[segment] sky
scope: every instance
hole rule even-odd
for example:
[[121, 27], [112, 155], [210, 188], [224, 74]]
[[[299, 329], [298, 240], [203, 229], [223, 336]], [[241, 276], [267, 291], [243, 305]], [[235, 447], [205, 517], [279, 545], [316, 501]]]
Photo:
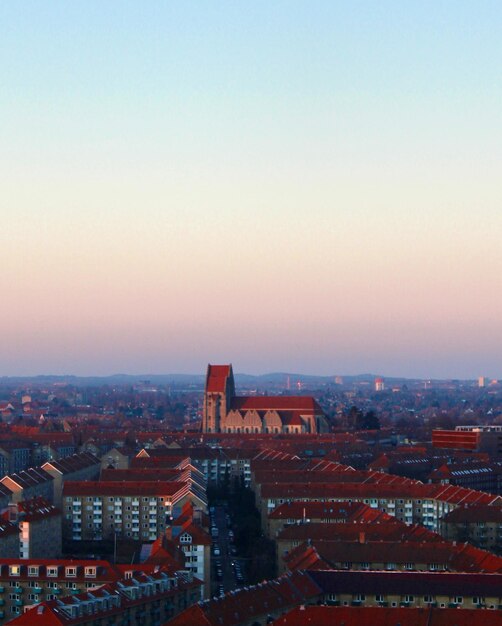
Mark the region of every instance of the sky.
[[451, 378], [502, 377], [502, 4], [497, 0], [349, 1], [325, 0], [119, 1], [30, 2], [0, 3], [0, 375], [205, 372], [206, 364], [232, 362], [237, 372], [291, 371], [318, 374], [376, 373], [389, 376]]

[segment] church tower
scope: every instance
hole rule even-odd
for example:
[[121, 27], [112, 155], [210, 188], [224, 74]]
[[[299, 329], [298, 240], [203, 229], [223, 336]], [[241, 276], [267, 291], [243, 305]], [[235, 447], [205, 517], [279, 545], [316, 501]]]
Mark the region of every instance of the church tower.
[[209, 364], [207, 370], [203, 409], [202, 432], [213, 433], [221, 432], [222, 425], [230, 408], [232, 399], [235, 395], [235, 386], [233, 374], [232, 365], [213, 365]]

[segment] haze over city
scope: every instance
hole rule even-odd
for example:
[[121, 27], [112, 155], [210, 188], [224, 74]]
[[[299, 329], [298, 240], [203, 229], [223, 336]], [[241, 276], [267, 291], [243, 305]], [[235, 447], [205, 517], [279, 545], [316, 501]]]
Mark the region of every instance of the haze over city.
[[0, 289], [2, 293], [0, 375], [204, 372], [207, 362], [233, 362], [240, 372], [296, 371], [319, 374], [377, 373], [389, 376], [462, 378], [501, 377], [502, 306], [501, 201], [502, 115], [500, 69], [502, 65], [501, 4], [497, 2], [260, 2], [3, 3], [0, 7], [2, 105]]

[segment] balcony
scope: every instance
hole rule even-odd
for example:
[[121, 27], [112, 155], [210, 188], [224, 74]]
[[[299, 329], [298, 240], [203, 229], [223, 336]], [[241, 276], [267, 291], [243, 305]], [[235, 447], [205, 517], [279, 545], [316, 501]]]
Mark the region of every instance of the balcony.
[[0, 599], [0, 606], [4, 606], [5, 605], [5, 601], [4, 599]]
[[43, 591], [42, 587], [38, 586], [32, 586], [30, 589], [31, 592], [37, 594], [43, 593], [41, 592]]
[[14, 606], [21, 607], [23, 606], [23, 600], [19, 599], [18, 600], [14, 600]]
[[5, 588], [4, 586], [0, 586], [0, 593], [4, 593], [5, 592]]
[[59, 588], [52, 588], [51, 592], [57, 595], [60, 595], [61, 593], [61, 589]]

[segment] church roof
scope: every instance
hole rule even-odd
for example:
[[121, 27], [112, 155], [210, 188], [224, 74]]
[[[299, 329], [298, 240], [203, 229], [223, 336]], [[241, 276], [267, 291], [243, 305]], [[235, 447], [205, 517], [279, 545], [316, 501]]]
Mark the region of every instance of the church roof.
[[232, 398], [231, 403], [231, 409], [245, 411], [250, 410], [254, 410], [297, 411], [301, 414], [322, 415], [324, 412], [314, 398], [310, 396], [237, 396]]
[[211, 392], [225, 392], [225, 386], [227, 378], [231, 375], [231, 365], [208, 365], [206, 388], [206, 391]]

